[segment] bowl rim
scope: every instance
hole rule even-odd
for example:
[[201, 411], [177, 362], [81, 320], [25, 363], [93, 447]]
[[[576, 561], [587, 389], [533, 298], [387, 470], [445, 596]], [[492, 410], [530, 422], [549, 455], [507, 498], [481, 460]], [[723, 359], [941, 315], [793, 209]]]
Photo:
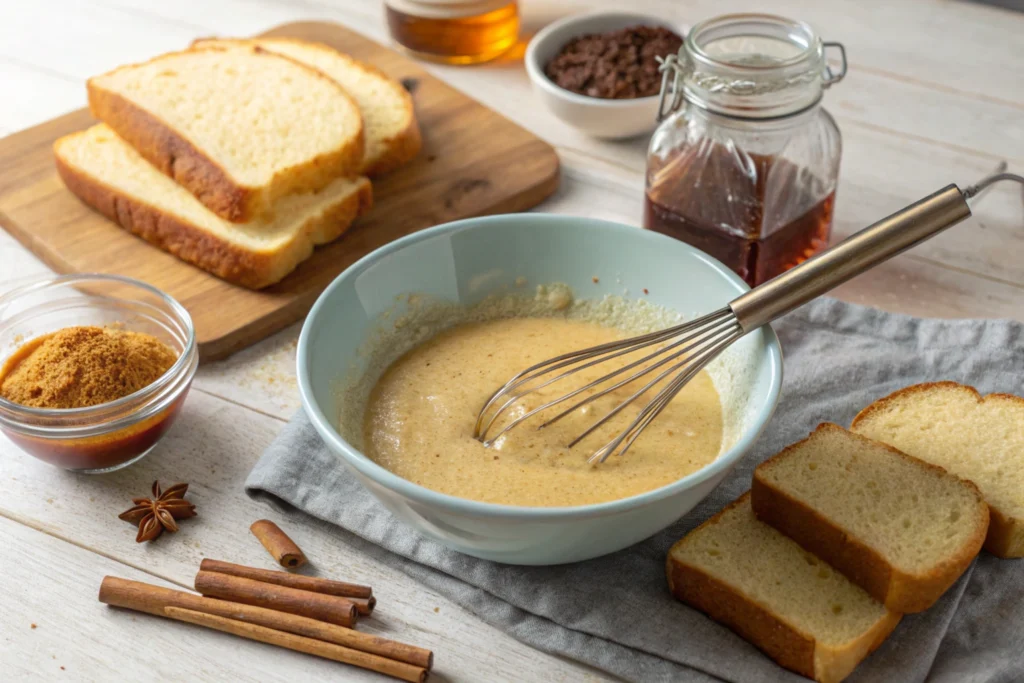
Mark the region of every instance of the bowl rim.
[[[679, 32], [685, 40], [688, 25], [641, 12], [608, 11], [601, 10], [568, 15], [549, 24], [532, 37], [527, 46], [524, 56], [524, 64], [530, 80], [548, 93], [562, 98], [576, 104], [616, 109], [622, 109], [640, 106], [648, 106], [657, 101], [660, 95], [622, 99], [599, 98], [578, 94], [557, 85], [545, 74], [537, 54], [541, 47], [551, 41], [555, 33], [567, 27], [587, 21], [602, 18], [622, 18], [627, 26], [636, 23], [661, 26]], [[578, 33], [571, 37], [582, 35]]]
[[381, 247], [352, 264], [329, 284], [318, 298], [303, 323], [298, 342], [296, 360], [297, 378], [302, 408], [327, 447], [342, 456], [344, 463], [378, 484], [408, 499], [460, 515], [528, 521], [562, 521], [621, 513], [665, 499], [692, 488], [730, 469], [755, 443], [772, 417], [777, 406], [782, 384], [782, 358], [780, 341], [771, 326], [766, 325], [750, 334], [762, 334], [770, 375], [767, 402], [760, 409], [751, 427], [730, 448], [704, 467], [662, 487], [625, 498], [588, 505], [552, 507], [528, 507], [475, 501], [435, 491], [402, 478], [372, 461], [344, 439], [323, 412], [314, 397], [310, 380], [309, 358], [312, 332], [333, 292], [384, 258], [413, 244], [438, 237], [484, 226], [515, 221], [586, 221], [600, 229], [642, 235], [641, 239], [650, 239], [683, 248], [723, 276], [736, 287], [737, 295], [749, 290], [749, 286], [725, 265], [695, 247], [662, 234], [613, 221], [548, 213], [504, 214], [464, 219], [439, 225], [410, 234]]

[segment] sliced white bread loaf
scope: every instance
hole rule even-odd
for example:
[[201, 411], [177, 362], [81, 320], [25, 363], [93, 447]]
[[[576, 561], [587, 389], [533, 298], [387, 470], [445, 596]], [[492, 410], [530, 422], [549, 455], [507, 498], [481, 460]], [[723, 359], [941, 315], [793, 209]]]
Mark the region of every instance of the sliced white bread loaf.
[[1008, 394], [991, 394], [984, 397], [971, 387], [952, 382], [938, 382], [907, 387], [875, 402], [863, 410], [853, 421], [852, 430], [876, 440], [884, 442], [920, 459], [942, 467], [977, 484], [990, 508], [991, 520], [984, 548], [999, 557], [1024, 557], [1024, 398]]
[[362, 113], [365, 137], [364, 173], [373, 176], [395, 169], [415, 157], [421, 148], [421, 137], [415, 115], [411, 96], [401, 84], [378, 70], [330, 47], [319, 43], [288, 38], [258, 38], [254, 39], [202, 39], [194, 42], [193, 47], [238, 48], [253, 46], [293, 59], [318, 70], [338, 82], [354, 99]]
[[316, 70], [287, 58], [251, 47], [237, 50], [196, 49], [162, 55], [148, 62], [122, 67], [88, 81], [89, 109], [160, 170], [180, 184], [217, 215], [231, 222], [248, 222], [265, 216], [277, 199], [291, 193], [318, 191], [339, 177], [360, 175], [364, 148], [362, 118], [357, 105], [337, 83]]
[[278, 282], [311, 254], [314, 246], [337, 238], [371, 205], [371, 189], [367, 178], [337, 179], [318, 192], [284, 197], [278, 201], [275, 220], [242, 224], [226, 222], [205, 208], [195, 197], [153, 167], [103, 123], [57, 140], [54, 147], [58, 171], [72, 193], [124, 228], [176, 256], [230, 282], [256, 289]]
[[820, 425], [807, 439], [790, 446], [755, 469], [751, 494], [753, 508], [757, 516], [830, 564], [894, 612], [909, 613], [927, 610], [964, 571], [980, 550], [988, 528], [989, 512], [976, 486], [945, 471], [885, 445], [828, 423]]
[[667, 560], [668, 585], [674, 595], [732, 629], [786, 668], [823, 683], [840, 682], [893, 631], [900, 618], [832, 568], [771, 527], [755, 519], [747, 493], [671, 547]]

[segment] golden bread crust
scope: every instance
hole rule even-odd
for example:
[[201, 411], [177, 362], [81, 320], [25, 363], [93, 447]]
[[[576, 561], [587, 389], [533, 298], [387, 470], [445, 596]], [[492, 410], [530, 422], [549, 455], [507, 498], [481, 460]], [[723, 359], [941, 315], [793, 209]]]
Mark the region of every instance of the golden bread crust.
[[[666, 572], [670, 591], [679, 599], [722, 623], [753, 644], [782, 666], [810, 678], [814, 678], [814, 639], [791, 626], [757, 603], [727, 584], [697, 568], [676, 560], [671, 549], [667, 557]], [[729, 510], [741, 504], [749, 495], [749, 491], [689, 533], [714, 525]], [[674, 545], [684, 544], [685, 537]]]
[[87, 83], [89, 109], [94, 117], [106, 123], [156, 168], [187, 190], [215, 214], [231, 222], [245, 222], [262, 209], [264, 199], [256, 189], [236, 185], [222, 167], [205, 155], [190, 142], [157, 117], [116, 94], [97, 87], [91, 78]]
[[[68, 189], [83, 201], [123, 228], [181, 259], [229, 282], [253, 289], [264, 288], [281, 280], [313, 253], [313, 242], [309, 236], [319, 231], [330, 231], [335, 238], [344, 232], [359, 215], [368, 209], [372, 200], [369, 182], [364, 182], [359, 190], [317, 219], [311, 219], [304, 229], [297, 232], [283, 250], [272, 252], [256, 252], [217, 238], [197, 226], [110, 187], [66, 163], [58, 153], [56, 159], [57, 170]], [[62, 143], [58, 139], [55, 149]]]
[[885, 641], [899, 623], [903, 615], [890, 610], [860, 638], [840, 648], [817, 647], [815, 655], [815, 679], [821, 683], [839, 683], [853, 672], [856, 667]]
[[[882, 446], [895, 456], [954, 479], [969, 487], [977, 498], [978, 511], [985, 519], [957, 553], [927, 572], [919, 575], [908, 574], [890, 565], [884, 557], [850, 532], [813, 508], [778, 489], [765, 479], [764, 474], [789, 452], [802, 446], [811, 436], [784, 449], [755, 468], [752, 487], [752, 507], [758, 518], [774, 527], [842, 573], [889, 609], [901, 613], [915, 613], [927, 609], [961, 576], [981, 549], [988, 526], [988, 508], [976, 486], [955, 476], [942, 468], [910, 456], [890, 446], [851, 432], [847, 433], [876, 447]], [[847, 431], [836, 425], [823, 422], [816, 431]]]
[[[361, 117], [358, 131], [340, 148], [318, 156], [304, 163], [277, 171], [267, 186], [261, 187], [248, 187], [237, 182], [226, 169], [210, 158], [182, 133], [158, 116], [100, 85], [100, 76], [87, 80], [88, 105], [93, 116], [104, 122], [154, 166], [188, 191], [214, 213], [229, 222], [244, 223], [264, 217], [271, 210], [274, 200], [287, 194], [318, 191], [338, 177], [355, 177], [361, 172], [364, 145]], [[301, 63], [278, 54], [254, 48], [253, 55], [286, 60], [328, 83], [358, 111], [350, 96], [332, 79]], [[150, 63], [175, 57], [178, 53], [167, 53], [144, 63]], [[131, 68], [138, 65], [127, 65], [110, 72]]]
[[[1014, 402], [1024, 408], [1024, 398], [1012, 394], [998, 393], [983, 395], [973, 387], [953, 381], [939, 381], [908, 386], [877, 400], [860, 411], [851, 423], [851, 429], [856, 430], [858, 424], [870, 418], [877, 412], [883, 411], [910, 395], [935, 391], [958, 391], [970, 395], [979, 403], [991, 400]], [[984, 545], [984, 549], [1000, 558], [1011, 558], [1024, 557], [1024, 520], [1016, 518], [989, 504], [990, 516], [990, 524]]]
[[856, 428], [857, 424], [877, 412], [887, 408], [890, 404], [895, 403], [900, 399], [916, 393], [924, 393], [939, 389], [946, 389], [956, 391], [962, 391], [972, 396], [980, 403], [983, 399], [982, 395], [972, 387], [951, 381], [940, 381], [938, 382], [922, 383], [905, 387], [875, 401], [863, 409], [856, 415], [851, 424], [851, 429]]
[[[840, 647], [831, 647], [820, 644], [810, 635], [793, 626], [742, 592], [697, 568], [675, 559], [673, 549], [687, 540], [684, 536], [669, 552], [666, 563], [666, 572], [670, 591], [679, 599], [696, 608], [728, 627], [761, 650], [781, 666], [822, 683], [837, 683], [849, 675], [865, 657], [879, 647], [899, 622], [901, 614], [888, 612], [862, 636]], [[731, 509], [743, 504], [752, 493], [747, 492], [702, 524], [698, 529], [714, 524]]]

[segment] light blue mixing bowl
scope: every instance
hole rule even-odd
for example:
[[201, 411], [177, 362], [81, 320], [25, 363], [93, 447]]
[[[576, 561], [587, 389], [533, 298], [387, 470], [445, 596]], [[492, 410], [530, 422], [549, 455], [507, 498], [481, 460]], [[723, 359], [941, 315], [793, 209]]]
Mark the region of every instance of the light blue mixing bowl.
[[320, 296], [303, 325], [297, 352], [298, 380], [302, 404], [323, 440], [367, 489], [397, 518], [427, 537], [468, 555], [511, 564], [544, 565], [579, 561], [616, 551], [646, 538], [681, 518], [718, 485], [756, 440], [776, 407], [781, 383], [781, 357], [778, 339], [769, 327], [744, 337], [729, 353], [745, 371], [731, 387], [718, 386], [740, 425], [729, 447], [711, 464], [673, 483], [653, 491], [612, 502], [577, 507], [535, 508], [481, 503], [435, 492], [400, 478], [369, 460], [339, 433], [338, 380], [362, 369], [367, 361], [359, 347], [381, 323], [381, 315], [393, 313], [399, 296], [414, 293], [471, 305], [525, 277], [530, 286], [560, 282], [570, 285], [577, 297], [594, 298], [610, 295], [641, 298], [692, 317], [715, 310], [748, 289], [736, 275], [703, 252], [660, 234], [596, 219], [540, 214], [515, 214], [463, 220], [415, 233], [375, 251], [346, 270]]

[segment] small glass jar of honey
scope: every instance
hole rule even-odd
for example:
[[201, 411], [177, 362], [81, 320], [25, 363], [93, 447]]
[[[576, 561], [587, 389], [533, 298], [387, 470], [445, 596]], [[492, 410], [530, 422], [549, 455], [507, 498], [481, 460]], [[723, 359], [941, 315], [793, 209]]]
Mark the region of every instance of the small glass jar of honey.
[[399, 47], [418, 58], [450, 64], [472, 64], [491, 60], [508, 51], [518, 41], [519, 23], [517, 0], [384, 0], [386, 16], [391, 36]]

